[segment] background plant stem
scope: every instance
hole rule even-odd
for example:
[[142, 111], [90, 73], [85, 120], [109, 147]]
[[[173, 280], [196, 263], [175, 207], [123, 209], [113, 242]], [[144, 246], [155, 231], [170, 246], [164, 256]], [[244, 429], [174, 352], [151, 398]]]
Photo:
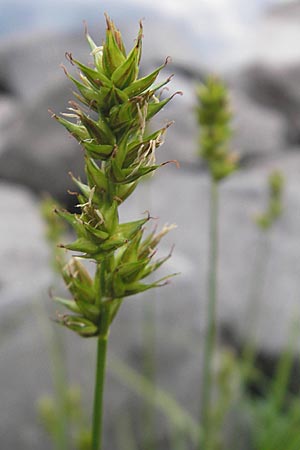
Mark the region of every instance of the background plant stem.
[[209, 237], [209, 257], [208, 280], [207, 315], [207, 324], [204, 348], [204, 357], [201, 402], [201, 422], [203, 433], [199, 440], [199, 448], [208, 450], [211, 432], [211, 402], [213, 383], [212, 363], [216, 340], [216, 317], [217, 295], [217, 274], [218, 252], [218, 184], [212, 177], [210, 188], [210, 202], [209, 206], [210, 210]]
[[[156, 373], [155, 350], [156, 331], [155, 322], [155, 297], [153, 297], [151, 302], [146, 302], [143, 311], [144, 356], [143, 367], [145, 376], [153, 386], [153, 395], [156, 396]], [[154, 448], [155, 440], [155, 411], [153, 405], [146, 402], [144, 402], [144, 412], [143, 416], [144, 428], [144, 440], [145, 448], [149, 449]]]
[[51, 340], [53, 368], [53, 378], [57, 408], [58, 412], [57, 440], [56, 445], [58, 450], [69, 450], [69, 442], [68, 429], [69, 427], [67, 413], [67, 384], [67, 379], [65, 363], [65, 355], [63, 338], [59, 330], [53, 330], [52, 328], [51, 333], [52, 333]]
[[102, 439], [103, 397], [105, 374], [106, 359], [107, 341], [107, 337], [100, 336], [98, 339], [97, 354], [96, 369], [96, 373], [94, 395], [93, 421], [92, 436], [92, 450], [101, 450], [102, 446]]
[[248, 332], [247, 340], [242, 355], [242, 360], [244, 368], [245, 381], [247, 382], [251, 370], [254, 366], [256, 354], [257, 338], [257, 323], [260, 316], [264, 290], [268, 266], [268, 262], [270, 257], [270, 246], [271, 242], [270, 237], [270, 231], [260, 232], [258, 242], [257, 251], [254, 264], [250, 287], [250, 295], [247, 304], [246, 313], [244, 319], [245, 323], [251, 324], [251, 328]]
[[64, 339], [60, 331], [56, 329], [49, 323], [48, 314], [44, 306], [38, 300], [33, 303], [35, 307], [34, 311], [37, 312], [37, 317], [40, 324], [41, 333], [43, 334], [47, 345], [51, 360], [52, 375], [56, 412], [55, 431], [53, 436], [54, 446], [54, 450], [68, 450], [70, 447], [70, 442], [69, 423], [67, 411], [67, 391], [68, 385], [67, 378], [66, 355], [64, 343]]
[[[151, 301], [145, 302], [142, 311], [142, 328], [143, 350], [144, 355], [143, 360], [143, 374], [153, 386], [153, 396], [156, 397], [156, 339], [157, 335], [156, 322], [156, 293], [154, 289], [152, 294]], [[143, 408], [142, 415], [143, 444], [146, 450], [154, 450], [156, 438], [156, 413], [154, 405], [144, 400], [142, 406]], [[149, 210], [152, 211], [152, 186], [153, 186], [151, 178], [147, 178], [142, 182], [148, 186], [143, 196], [141, 204], [139, 204], [139, 208], [142, 212], [145, 204], [149, 205]]]
[[194, 445], [196, 444], [199, 433], [199, 428], [198, 424], [190, 414], [188, 411], [184, 410], [168, 392], [156, 386], [154, 387], [150, 381], [145, 376], [140, 374], [118, 358], [115, 356], [109, 358], [109, 368], [121, 383], [143, 398], [154, 406], [167, 417], [173, 430], [182, 430], [187, 438], [189, 438]]

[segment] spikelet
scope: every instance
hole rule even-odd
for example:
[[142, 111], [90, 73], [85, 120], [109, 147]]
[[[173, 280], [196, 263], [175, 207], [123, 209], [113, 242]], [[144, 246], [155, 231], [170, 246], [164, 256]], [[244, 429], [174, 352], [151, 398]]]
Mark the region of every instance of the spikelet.
[[218, 182], [225, 178], [237, 169], [238, 155], [228, 150], [228, 142], [231, 136], [230, 122], [231, 118], [226, 89], [222, 82], [215, 77], [210, 76], [205, 84], [198, 86], [197, 93], [199, 104], [197, 111], [199, 125], [201, 129], [200, 144], [200, 156], [206, 161], [210, 173], [213, 179]]
[[[133, 48], [127, 54], [120, 32], [106, 15], [106, 39], [102, 46], [97, 46], [86, 30], [86, 36], [94, 60], [92, 66], [84, 65], [70, 54], [66, 54], [69, 62], [79, 70], [79, 79], [75, 78], [64, 69], [66, 74], [76, 87], [75, 96], [77, 100], [69, 102], [68, 112], [52, 116], [70, 132], [84, 149], [85, 161], [86, 183], [71, 176], [78, 190], [78, 213], [71, 213], [60, 208], [55, 212], [75, 230], [76, 240], [61, 247], [77, 253], [62, 269], [62, 275], [70, 293], [71, 299], [53, 298], [59, 303], [70, 310], [72, 314], [59, 315], [57, 321], [84, 337], [107, 336], [109, 327], [125, 297], [165, 284], [169, 277], [149, 283], [142, 281], [163, 264], [170, 255], [157, 261], [153, 261], [156, 246], [168, 229], [144, 238], [144, 226], [150, 219], [149, 214], [138, 220], [127, 223], [119, 223], [118, 208], [135, 189], [140, 179], [164, 164], [155, 164], [155, 151], [161, 144], [168, 125], [150, 134], [145, 130], [149, 120], [169, 102], [173, 96], [160, 100], [157, 94], [159, 89], [170, 81], [170, 77], [163, 83], [153, 85], [167, 61], [145, 77], [139, 77], [139, 66], [141, 57], [143, 28], [141, 23]], [[90, 276], [82, 262], [84, 257], [97, 263], [94, 278]]]

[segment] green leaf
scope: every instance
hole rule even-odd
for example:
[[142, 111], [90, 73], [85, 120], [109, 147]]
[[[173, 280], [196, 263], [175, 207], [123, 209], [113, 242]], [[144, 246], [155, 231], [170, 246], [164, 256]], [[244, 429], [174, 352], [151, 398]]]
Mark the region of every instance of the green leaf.
[[147, 120], [149, 120], [154, 116], [165, 106], [172, 100], [175, 95], [180, 94], [182, 94], [180, 92], [176, 92], [176, 93], [169, 97], [161, 101], [153, 102], [154, 103], [149, 103], [148, 107], [147, 116]]
[[73, 176], [74, 175], [70, 173], [72, 180], [77, 187], [79, 188], [86, 200], [90, 198], [91, 190], [91, 189], [87, 184], [83, 183], [78, 179]]
[[129, 242], [123, 250], [121, 250], [118, 256], [118, 264], [121, 264], [120, 265], [125, 263], [137, 261], [139, 257], [138, 253], [138, 249], [143, 235], [143, 229], [140, 229], [136, 234]]
[[82, 298], [76, 300], [76, 304], [77, 304], [80, 311], [83, 315], [85, 317], [91, 321], [96, 323], [99, 322], [100, 312], [99, 307], [95, 305], [83, 300]]
[[142, 93], [147, 89], [152, 86], [160, 72], [166, 65], [168, 62], [168, 58], [167, 58], [164, 64], [159, 67], [153, 71], [153, 72], [148, 75], [133, 82], [128, 86], [124, 88], [124, 92], [130, 97], [138, 95]]
[[91, 226], [87, 223], [85, 223], [84, 226], [85, 226], [87, 231], [92, 235], [92, 237], [96, 238], [95, 241], [96, 242], [100, 240], [100, 243], [105, 240], [109, 237], [109, 235], [108, 233], [104, 231]]
[[114, 147], [113, 145], [102, 145], [96, 144], [92, 142], [81, 142], [84, 147], [87, 153], [91, 158], [103, 160], [108, 160], [111, 155], [113, 151]]
[[103, 47], [102, 65], [105, 73], [109, 78], [117, 67], [121, 65], [125, 61], [124, 48], [120, 33], [116, 29], [114, 24], [107, 15], [106, 18], [107, 24], [106, 37], [106, 41]]
[[114, 235], [109, 238], [102, 244], [101, 244], [100, 248], [105, 251], [110, 250], [115, 250], [119, 248], [121, 246], [125, 244], [126, 244], [127, 240], [123, 237], [118, 234], [116, 235]]
[[136, 80], [138, 73], [139, 68], [138, 63], [140, 52], [140, 43], [139, 39], [137, 43], [134, 47], [129, 54], [126, 60], [119, 66], [116, 69], [113, 73], [111, 78], [112, 82], [119, 88], [122, 89], [129, 86], [132, 82]]
[[58, 209], [54, 211], [63, 219], [72, 226], [72, 227], [76, 232], [79, 236], [86, 237], [87, 234], [84, 226], [76, 214], [71, 213], [66, 210]]
[[88, 131], [91, 137], [95, 139], [98, 144], [115, 144], [115, 138], [112, 132], [104, 119], [100, 116], [97, 122], [92, 119], [85, 114], [77, 105], [73, 103], [76, 109], [74, 110], [80, 119], [82, 123]]
[[80, 125], [70, 122], [62, 117], [55, 114], [51, 115], [62, 125], [80, 142], [83, 140], [90, 138], [88, 132], [84, 126]]
[[132, 194], [135, 189], [137, 185], [137, 181], [135, 181], [135, 182], [124, 185], [118, 185], [117, 188], [117, 197], [123, 202], [128, 197]]
[[126, 289], [124, 295], [125, 296], [129, 296], [137, 294], [153, 288], [160, 287], [161, 287], [167, 284], [167, 282], [169, 279], [177, 274], [174, 273], [160, 279], [152, 283], [147, 284], [136, 282], [131, 283], [126, 285]]
[[80, 312], [80, 310], [74, 300], [66, 299], [59, 297], [56, 296], [52, 299], [57, 303], [58, 303], [68, 309], [73, 312], [78, 313]]
[[148, 217], [139, 220], [126, 223], [120, 224], [117, 229], [119, 234], [123, 236], [127, 239], [132, 239], [133, 236], [141, 229], [144, 224], [150, 220], [150, 216], [148, 214]]
[[93, 160], [93, 159], [87, 157], [85, 160], [86, 164], [86, 173], [88, 178], [89, 184], [89, 185], [94, 186], [99, 190], [101, 191], [105, 191], [105, 193], [108, 189], [108, 182], [107, 178], [105, 174], [100, 168]]
[[68, 328], [76, 332], [82, 336], [83, 337], [92, 337], [97, 335], [98, 333], [98, 327], [93, 324], [92, 322], [87, 319], [83, 317], [75, 316], [63, 316], [61, 323]]
[[91, 84], [97, 88], [101, 86], [107, 86], [107, 87], [111, 86], [111, 82], [107, 76], [101, 71], [97, 71], [83, 64], [79, 61], [73, 58], [73, 57], [70, 53], [66, 53], [67, 58], [68, 58], [72, 65], [76, 65], [91, 83]]
[[145, 259], [133, 262], [123, 264], [117, 269], [119, 274], [125, 283], [130, 282], [136, 281], [140, 279], [139, 275], [145, 268], [149, 262], [149, 258], [145, 258]]
[[99, 246], [93, 243], [85, 238], [78, 238], [78, 239], [71, 243], [63, 246], [65, 248], [69, 250], [78, 251], [83, 253], [94, 254], [98, 253], [99, 249]]
[[103, 49], [100, 47], [98, 47], [89, 34], [86, 27], [85, 34], [86, 38], [92, 51], [92, 54], [94, 58], [94, 62], [96, 67], [99, 72], [101, 72], [103, 71], [102, 64], [102, 53]]

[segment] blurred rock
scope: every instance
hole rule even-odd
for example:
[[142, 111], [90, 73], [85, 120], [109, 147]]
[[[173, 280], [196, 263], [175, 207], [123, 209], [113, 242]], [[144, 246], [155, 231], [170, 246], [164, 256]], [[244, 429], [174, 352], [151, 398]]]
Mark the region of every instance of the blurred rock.
[[[55, 121], [51, 121], [48, 111], [49, 107], [56, 112], [65, 111], [69, 100], [72, 98], [72, 85], [66, 79], [59, 65], [63, 60], [66, 49], [87, 63], [88, 57], [88, 48], [82, 33], [52, 35], [40, 33], [26, 36], [21, 41], [16, 38], [10, 42], [4, 42], [0, 48], [0, 56], [4, 62], [0, 69], [0, 86], [3, 91], [10, 93], [5, 96], [5, 108], [13, 106], [7, 113], [0, 115], [0, 126], [3, 130], [0, 148], [0, 177], [24, 185], [37, 192], [47, 191], [62, 201], [69, 201], [66, 190], [73, 187], [68, 175], [69, 171], [83, 178], [82, 151], [78, 145]], [[171, 40], [170, 53], [181, 56], [162, 73], [161, 77], [168, 77], [173, 71], [176, 75], [169, 86], [170, 92], [183, 91], [183, 97], [177, 97], [164, 109], [152, 126], [161, 126], [171, 120], [175, 120], [175, 125], [169, 130], [165, 145], [161, 151], [160, 160], [177, 159], [182, 164], [187, 164], [193, 167], [200, 165], [197, 154], [198, 138], [198, 129], [195, 117], [195, 86], [197, 81], [205, 79], [205, 70], [187, 63], [195, 59], [184, 40], [176, 49], [177, 40]], [[264, 158], [283, 150], [286, 137], [286, 119], [280, 114], [282, 111], [277, 104], [279, 112], [272, 111], [247, 97], [233, 85], [232, 92], [232, 105], [235, 116], [233, 145], [245, 163], [260, 162], [260, 157]], [[167, 54], [159, 33], [153, 33], [151, 43], [153, 47], [159, 47], [165, 54], [161, 56], [146, 44], [145, 56], [143, 64], [147, 71], [160, 64]], [[255, 79], [249, 71], [248, 76], [256, 86]], [[172, 35], [172, 21], [168, 26]], [[250, 89], [241, 83], [247, 93]], [[152, 23], [150, 27], [158, 27], [157, 23]], [[127, 23], [124, 34], [129, 27]]]
[[[76, 141], [69, 136], [55, 121], [51, 121], [48, 109], [58, 112], [65, 111], [69, 100], [73, 98], [72, 93], [73, 86], [66, 78], [60, 66], [66, 51], [72, 52], [79, 59], [87, 63], [89, 59], [89, 49], [83, 33], [59, 33], [53, 34], [36, 32], [24, 36], [20, 36], [2, 42], [0, 46], [0, 56], [2, 63], [0, 70], [0, 92], [5, 93], [0, 110], [0, 128], [2, 129], [0, 145], [0, 178], [25, 185], [37, 193], [46, 191], [64, 202], [70, 199], [66, 194], [67, 188], [73, 188], [68, 171], [83, 177], [82, 152]], [[172, 40], [173, 45], [169, 46], [169, 39], [163, 46], [158, 33], [153, 32], [151, 42], [146, 45], [144, 66], [151, 67], [159, 65], [164, 61], [167, 55], [165, 47], [169, 47], [169, 51], [182, 55], [176, 63], [193, 59], [193, 55], [184, 41]], [[127, 21], [123, 31], [124, 35], [133, 36], [127, 40], [131, 46], [134, 37], [133, 29]], [[173, 34], [177, 32], [172, 23], [168, 26]], [[104, 36], [104, 20], [101, 34], [98, 29], [96, 35]], [[160, 23], [156, 22], [151, 24], [156, 30]], [[181, 51], [184, 46], [186, 51]]]
[[286, 122], [286, 132], [283, 136], [286, 140], [288, 145], [300, 144], [300, 97], [299, 93], [300, 83], [300, 68], [299, 64], [287, 66], [278, 66], [255, 63], [245, 69], [237, 75], [236, 82], [243, 91], [260, 107], [262, 106], [264, 110], [273, 113], [276, 111], [277, 116], [281, 118], [282, 122]]
[[0, 90], [29, 103], [44, 95], [45, 91], [58, 83], [62, 83], [64, 79], [64, 74], [59, 65], [65, 62], [65, 51], [72, 52], [78, 57], [86, 61], [88, 53], [88, 46], [84, 37], [83, 33], [55, 33], [36, 31], [30, 33], [19, 35], [5, 39], [0, 42], [0, 58], [2, 62], [0, 70]]
[[269, 9], [256, 28], [255, 33], [255, 38], [253, 42], [253, 53], [252, 58], [264, 64], [272, 64], [278, 67], [292, 65], [299, 62], [300, 54], [300, 48], [296, 45], [292, 45], [293, 42], [298, 42], [300, 38], [299, 22], [300, 12], [300, 4], [299, 0], [291, 0], [293, 1], [280, 2]]
[[[267, 177], [274, 168], [282, 170], [285, 175], [287, 184], [284, 199], [284, 215], [270, 233], [266, 259], [265, 278], [258, 303], [257, 324], [248, 323], [256, 329], [258, 348], [264, 351], [279, 353], [285, 346], [294, 321], [298, 316], [298, 300], [300, 293], [298, 274], [300, 247], [298, 237], [300, 216], [296, 214], [300, 200], [299, 184], [300, 168], [300, 158], [297, 151], [291, 151], [283, 158], [274, 158], [260, 167], [238, 173], [221, 186], [220, 238], [221, 242], [219, 276], [219, 321], [227, 324], [238, 333], [241, 340], [246, 340], [248, 331], [246, 320], [252, 290], [259, 281], [254, 278], [257, 261], [264, 257], [260, 255], [263, 238], [253, 221], [254, 217], [264, 209], [267, 193]], [[176, 323], [182, 323], [182, 333], [197, 334], [200, 324], [203, 332], [205, 318], [206, 278], [208, 251], [208, 180], [204, 177], [183, 169], [177, 170], [170, 168], [156, 178], [152, 185], [144, 183], [136, 193], [137, 205], [152, 203], [151, 214], [159, 217], [161, 225], [166, 220], [177, 223], [178, 228], [169, 235], [167, 241], [176, 243], [175, 252], [169, 263], [168, 271], [182, 273], [172, 281], [171, 286], [159, 291], [157, 295], [162, 297], [160, 303], [160, 317], [165, 316], [166, 323], [171, 323], [178, 333]], [[159, 193], [166, 189], [173, 194], [163, 196]], [[136, 210], [136, 214], [144, 209], [140, 205]], [[147, 196], [151, 196], [147, 203]]]
[[246, 93], [257, 105], [276, 113], [282, 115], [282, 120], [286, 122], [286, 134], [284, 138], [287, 142], [287, 148], [291, 145], [298, 145], [300, 141], [300, 51], [298, 46], [290, 44], [300, 40], [300, 32], [298, 24], [300, 15], [300, 1], [291, 2], [283, 2], [279, 5], [273, 6], [261, 21], [256, 31], [256, 38], [253, 44], [255, 50], [251, 58], [242, 70], [238, 70], [233, 76], [232, 72], [229, 78], [232, 86], [240, 89]]
[[48, 192], [58, 199], [63, 200], [67, 199], [67, 188], [74, 188], [67, 172], [72, 172], [77, 175], [83, 175], [83, 161], [81, 148], [73, 138], [52, 118], [47, 108], [50, 108], [58, 112], [65, 111], [70, 94], [67, 82], [63, 79], [59, 88], [54, 85], [45, 88], [42, 94], [27, 104], [21, 104], [15, 114], [13, 131], [10, 129], [4, 130], [3, 136], [4, 142], [0, 156], [0, 177], [28, 187], [37, 193]]
[[[37, 330], [36, 315], [41, 306], [40, 301], [46, 297], [51, 278], [51, 272], [48, 265], [49, 253], [44, 238], [44, 228], [39, 214], [37, 200], [24, 188], [18, 188], [10, 184], [0, 183], [1, 216], [0, 225], [0, 263], [1, 267], [0, 282], [0, 349], [1, 371], [0, 380], [1, 388], [0, 401], [2, 405], [0, 423], [1, 448], [5, 449], [12, 448], [31, 448], [40, 449], [41, 435], [36, 425], [34, 408], [42, 378], [40, 368], [46, 367], [49, 374], [49, 362], [43, 358], [44, 350], [41, 346], [40, 333], [34, 334]], [[18, 432], [14, 429], [17, 422]]]
[[233, 117], [232, 127], [233, 133], [232, 148], [240, 155], [243, 166], [248, 164], [261, 166], [262, 162], [283, 152], [286, 146], [286, 142], [287, 127], [284, 118], [274, 109], [269, 109], [255, 102], [250, 98], [246, 96], [242, 90], [234, 89], [230, 91], [230, 99]]
[[39, 215], [37, 200], [25, 189], [16, 187], [10, 184], [0, 183], [0, 190], [1, 214], [2, 219], [0, 222], [0, 256], [1, 262], [0, 289], [1, 303], [1, 320], [3, 319], [5, 307], [9, 310], [20, 305], [20, 303], [27, 302], [49, 281], [48, 256], [48, 250], [43, 236], [44, 230], [42, 221]]
[[[278, 155], [283, 152], [286, 146], [287, 126], [285, 118], [276, 109], [272, 110], [260, 104], [245, 94], [243, 89], [238, 89], [232, 86], [229, 91], [229, 101], [233, 116], [232, 128], [233, 132], [232, 147], [240, 156], [243, 166], [261, 164], [263, 160]], [[168, 130], [164, 145], [158, 152], [160, 160], [177, 159], [181, 165], [187, 166], [192, 169], [201, 165], [198, 155], [199, 137], [199, 128], [197, 124], [196, 113], [197, 102], [196, 93], [196, 84], [206, 76], [202, 73], [193, 75], [189, 73], [185, 75], [179, 72], [170, 83], [170, 93], [182, 90], [183, 96], [174, 98], [153, 122], [157, 128], [168, 121], [174, 120], [174, 125]]]

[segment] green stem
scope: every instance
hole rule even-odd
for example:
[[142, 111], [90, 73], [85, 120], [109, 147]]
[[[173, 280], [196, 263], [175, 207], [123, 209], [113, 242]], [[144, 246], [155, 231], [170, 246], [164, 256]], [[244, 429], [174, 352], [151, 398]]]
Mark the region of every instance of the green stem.
[[186, 435], [190, 437], [193, 443], [196, 443], [199, 433], [199, 429], [198, 424], [190, 414], [180, 406], [174, 398], [166, 391], [156, 386], [154, 387], [150, 381], [144, 376], [139, 373], [123, 362], [115, 356], [114, 357], [110, 357], [109, 364], [110, 369], [120, 382], [151, 404], [167, 417], [171, 425], [174, 430], [182, 430]]
[[107, 340], [107, 336], [100, 336], [98, 339], [97, 355], [96, 370], [96, 374], [94, 394], [93, 422], [92, 435], [92, 450], [101, 450], [102, 446], [102, 433], [103, 411], [103, 396], [104, 388], [105, 372], [106, 360]]
[[217, 275], [218, 253], [218, 183], [212, 179], [210, 190], [210, 220], [209, 243], [209, 258], [208, 281], [207, 317], [207, 327], [204, 346], [204, 355], [203, 374], [201, 400], [201, 416], [203, 433], [199, 440], [199, 448], [208, 450], [211, 434], [211, 402], [213, 383], [212, 363], [216, 340], [216, 330], [217, 332], [216, 321], [217, 291]]
[[35, 308], [34, 311], [37, 312], [37, 316], [40, 323], [40, 329], [45, 338], [51, 360], [51, 364], [53, 385], [56, 411], [57, 411], [55, 429], [52, 435], [55, 450], [68, 450], [70, 446], [69, 423], [67, 409], [67, 389], [68, 387], [67, 376], [66, 357], [64, 345], [64, 339], [59, 330], [54, 329], [49, 322], [45, 308], [41, 303], [35, 300], [34, 303]]
[[55, 391], [55, 395], [58, 415], [57, 426], [57, 432], [56, 441], [57, 449], [62, 450], [66, 450], [69, 448], [68, 441], [68, 423], [66, 399], [67, 381], [65, 362], [65, 355], [63, 341], [60, 331], [56, 331], [52, 330], [52, 349], [53, 371], [53, 378]]
[[[156, 368], [155, 353], [156, 347], [155, 306], [155, 296], [153, 296], [152, 301], [146, 303], [143, 311], [144, 313], [143, 321], [144, 345], [144, 376], [153, 384], [153, 395], [156, 396]], [[155, 439], [155, 412], [153, 407], [154, 406], [148, 403], [144, 403], [144, 412], [143, 416], [144, 422], [144, 446], [149, 450], [154, 447]]]
[[251, 328], [246, 336], [247, 341], [243, 349], [242, 356], [243, 367], [245, 379], [245, 382], [249, 381], [249, 376], [251, 376], [251, 370], [253, 369], [256, 355], [256, 350], [257, 340], [256, 336], [257, 332], [257, 323], [261, 313], [261, 304], [263, 300], [263, 292], [264, 290], [268, 266], [268, 262], [270, 255], [270, 233], [265, 231], [260, 234], [260, 238], [258, 244], [258, 249], [256, 255], [250, 287], [250, 293], [247, 305], [246, 313], [244, 318], [245, 322], [251, 324]]

